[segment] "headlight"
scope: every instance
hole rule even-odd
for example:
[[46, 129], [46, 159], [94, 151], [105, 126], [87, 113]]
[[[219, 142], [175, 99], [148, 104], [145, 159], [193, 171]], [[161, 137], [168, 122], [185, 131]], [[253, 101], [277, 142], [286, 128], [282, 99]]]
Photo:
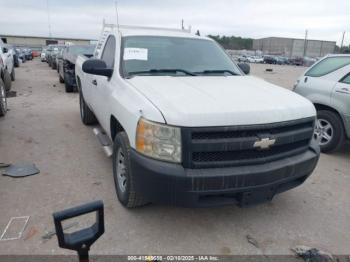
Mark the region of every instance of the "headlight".
[[170, 126], [156, 123], [148, 121], [140, 117], [137, 127], [136, 138], [136, 150], [141, 153], [145, 155], [153, 158], [172, 162], [179, 163], [181, 162], [181, 132], [180, 128]]

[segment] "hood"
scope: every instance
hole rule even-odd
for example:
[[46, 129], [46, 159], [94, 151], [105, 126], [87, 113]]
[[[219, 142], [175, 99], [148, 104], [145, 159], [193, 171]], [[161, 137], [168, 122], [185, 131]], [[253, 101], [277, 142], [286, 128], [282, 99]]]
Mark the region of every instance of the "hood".
[[151, 101], [162, 113], [167, 123], [171, 125], [192, 127], [207, 126], [250, 125], [273, 123], [300, 119], [315, 116], [316, 112], [312, 103], [299, 95], [288, 90], [269, 83], [261, 79], [250, 76], [215, 76], [183, 77], [161, 76], [137, 76], [127, 80], [132, 85]]

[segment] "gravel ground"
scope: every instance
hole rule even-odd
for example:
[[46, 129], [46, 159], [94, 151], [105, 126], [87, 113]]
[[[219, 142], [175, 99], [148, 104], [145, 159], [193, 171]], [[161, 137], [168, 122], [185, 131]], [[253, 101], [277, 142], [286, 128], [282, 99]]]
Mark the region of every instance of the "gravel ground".
[[[26, 63], [16, 70], [17, 79], [13, 84], [13, 88], [17, 93], [17, 97], [7, 99], [10, 110], [5, 118], [0, 118], [0, 162], [12, 163], [23, 162], [34, 162], [41, 171], [40, 174], [30, 177], [14, 179], [0, 175], [0, 234], [3, 230], [10, 218], [16, 216], [30, 216], [30, 220], [21, 240], [0, 241], [0, 254], [61, 254], [74, 253], [58, 248], [56, 237], [45, 241], [41, 237], [45, 232], [53, 229], [52, 212], [76, 205], [99, 199], [105, 202], [105, 218], [106, 232], [92, 248], [93, 254], [291, 254], [290, 249], [297, 245], [305, 245], [315, 247], [336, 254], [349, 254], [350, 244], [350, 171], [350, 145], [345, 146], [340, 152], [330, 155], [323, 155], [315, 172], [302, 186], [275, 197], [272, 202], [254, 207], [243, 209], [234, 206], [229, 207], [202, 209], [191, 209], [151, 205], [133, 210], [124, 209], [116, 199], [112, 174], [112, 163], [104, 154], [90, 128], [83, 125], [80, 120], [77, 94], [68, 94], [64, 92], [64, 86], [59, 83], [56, 71], [49, 69], [46, 63], [35, 60]], [[305, 68], [284, 66], [272, 66], [274, 73], [265, 73], [266, 65], [252, 65], [252, 74], [290, 89], [295, 80]], [[258, 242], [258, 248], [247, 241], [247, 234]]]

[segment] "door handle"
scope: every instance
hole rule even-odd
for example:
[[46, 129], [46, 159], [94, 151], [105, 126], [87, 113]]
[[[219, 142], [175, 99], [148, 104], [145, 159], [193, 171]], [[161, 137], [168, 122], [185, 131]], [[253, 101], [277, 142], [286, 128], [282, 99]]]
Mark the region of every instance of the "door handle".
[[96, 86], [97, 86], [97, 80], [95, 78], [93, 81], [92, 79], [92, 84]]
[[336, 89], [336, 92], [346, 94], [350, 94], [350, 89], [345, 87], [344, 88], [340, 88]]

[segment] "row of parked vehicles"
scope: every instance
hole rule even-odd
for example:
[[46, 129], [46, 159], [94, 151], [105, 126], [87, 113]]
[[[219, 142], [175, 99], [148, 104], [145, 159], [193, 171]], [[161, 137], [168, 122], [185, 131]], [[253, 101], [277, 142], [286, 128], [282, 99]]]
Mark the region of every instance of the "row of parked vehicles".
[[28, 48], [18, 48], [14, 46], [3, 43], [0, 38], [0, 116], [4, 116], [7, 111], [7, 93], [11, 90], [12, 81], [15, 81], [15, 68], [20, 66], [20, 64], [33, 59], [32, 51]]
[[90, 58], [93, 54], [95, 47], [94, 45], [75, 45], [70, 44], [66, 45], [50, 45], [42, 51], [41, 56], [41, 62], [47, 62], [49, 66], [54, 70], [57, 70], [59, 82], [65, 84], [65, 91], [69, 93], [76, 91], [77, 86], [76, 82], [75, 71], [75, 66], [76, 60], [78, 55], [82, 54]]
[[277, 64], [278, 65], [285, 65], [306, 66], [310, 66], [320, 59], [319, 58], [315, 58], [303, 57], [305, 58], [300, 57], [290, 58], [282, 56], [271, 55], [257, 56], [253, 56], [244, 55], [235, 57], [233, 59], [239, 62], [254, 63]]

